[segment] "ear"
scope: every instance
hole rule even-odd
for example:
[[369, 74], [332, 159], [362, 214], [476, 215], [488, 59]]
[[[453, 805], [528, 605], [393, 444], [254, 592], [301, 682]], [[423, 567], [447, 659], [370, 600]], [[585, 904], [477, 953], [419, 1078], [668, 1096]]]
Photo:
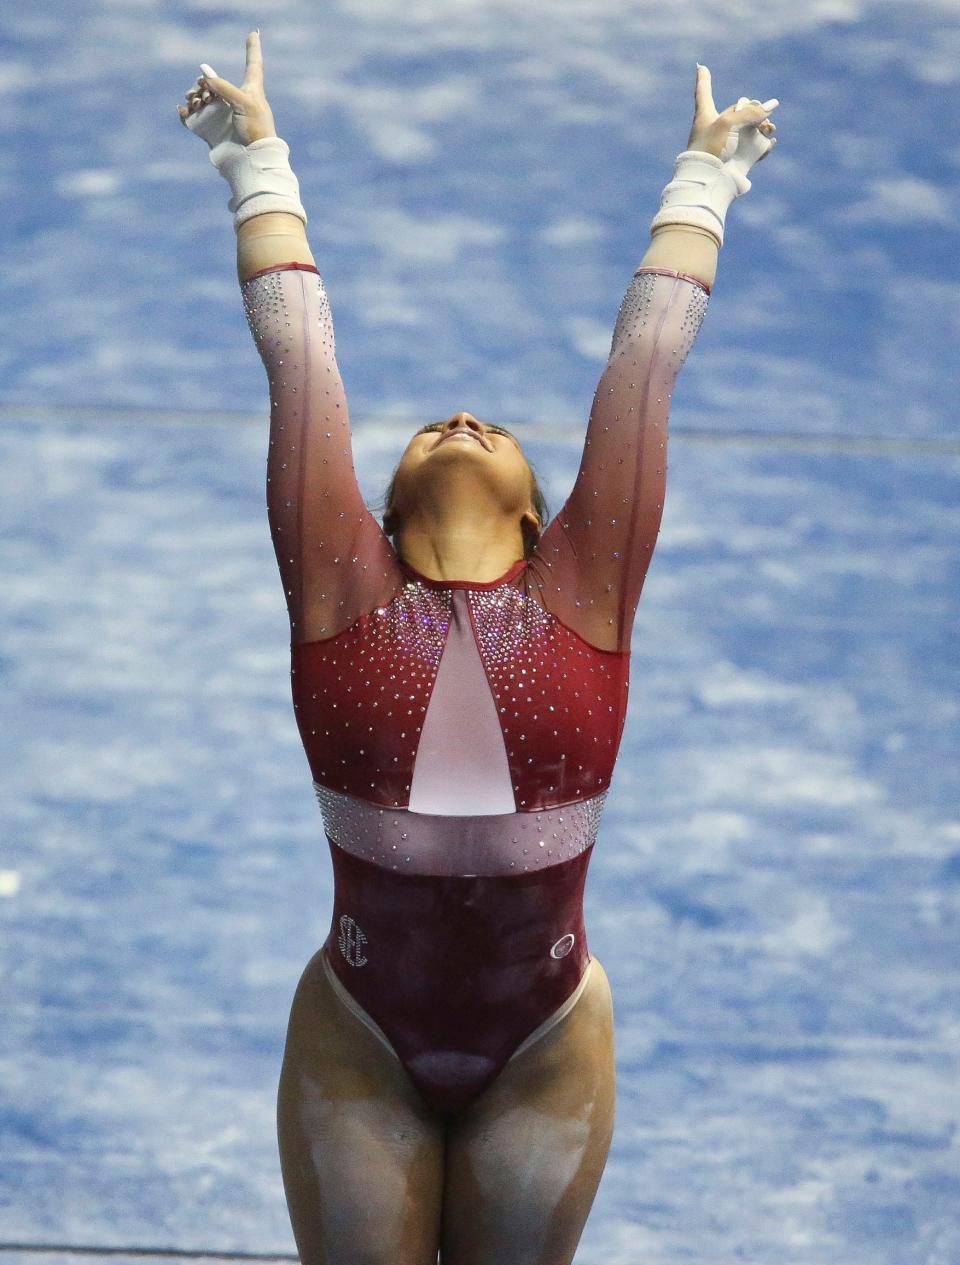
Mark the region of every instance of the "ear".
[[539, 515], [530, 508], [521, 517], [520, 524], [526, 555], [529, 556], [538, 543], [543, 527]]

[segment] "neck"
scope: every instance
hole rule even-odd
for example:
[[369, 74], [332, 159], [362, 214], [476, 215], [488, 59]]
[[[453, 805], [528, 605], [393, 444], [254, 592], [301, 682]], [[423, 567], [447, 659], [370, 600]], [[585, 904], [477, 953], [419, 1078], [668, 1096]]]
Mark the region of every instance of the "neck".
[[415, 521], [402, 527], [397, 536], [397, 552], [407, 564], [428, 578], [439, 580], [471, 580], [483, 583], [497, 579], [511, 568], [516, 561], [525, 557], [523, 536], [518, 522], [511, 519], [500, 525], [500, 530], [495, 530], [488, 521], [482, 524], [459, 521], [446, 530]]

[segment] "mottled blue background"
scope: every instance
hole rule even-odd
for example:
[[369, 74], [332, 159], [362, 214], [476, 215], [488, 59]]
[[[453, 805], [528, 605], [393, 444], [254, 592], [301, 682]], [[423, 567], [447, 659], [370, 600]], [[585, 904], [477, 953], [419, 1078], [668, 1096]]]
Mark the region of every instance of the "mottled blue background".
[[0, 1260], [33, 1259], [12, 1245], [97, 1244], [289, 1253], [292, 1248], [276, 1157], [272, 1109], [287, 1011], [298, 973], [325, 934], [332, 900], [326, 846], [289, 700], [287, 622], [264, 514], [266, 382], [239, 304], [226, 186], [174, 112], [203, 60], [237, 81], [248, 29], [261, 24], [270, 100], [300, 180], [313, 248], [331, 296], [363, 490], [374, 505], [413, 426], [461, 408], [517, 428], [557, 509], [569, 488], [620, 299], [648, 242], [648, 224], [689, 129], [695, 61], [710, 65], [720, 108], [742, 95], [779, 98], [777, 148], [733, 207], [708, 318], [675, 391], [667, 511], [636, 623], [629, 721], [588, 884], [589, 943], [612, 977], [618, 1017], [619, 1112], [614, 1146], [577, 1265], [956, 1265], [960, 1258], [960, 847], [957, 630], [960, 437], [955, 411], [960, 146], [952, 122], [960, 72], [960, 33], [955, 2], [548, 0], [356, 0], [241, 3], [77, 0], [6, 11], [0, 64], [5, 212], [0, 352], [0, 581], [0, 918]]

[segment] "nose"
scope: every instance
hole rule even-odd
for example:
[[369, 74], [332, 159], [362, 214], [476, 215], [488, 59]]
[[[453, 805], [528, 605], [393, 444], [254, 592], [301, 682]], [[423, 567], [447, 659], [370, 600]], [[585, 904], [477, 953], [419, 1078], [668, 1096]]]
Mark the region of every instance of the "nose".
[[471, 430], [478, 438], [483, 436], [484, 426], [469, 412], [462, 411], [455, 414], [444, 423], [443, 429], [445, 434], [458, 429]]

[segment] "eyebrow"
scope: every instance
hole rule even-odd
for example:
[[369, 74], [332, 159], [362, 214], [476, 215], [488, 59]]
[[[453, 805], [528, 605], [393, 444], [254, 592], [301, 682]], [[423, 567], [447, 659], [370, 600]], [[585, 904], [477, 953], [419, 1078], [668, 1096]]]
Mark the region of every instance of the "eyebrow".
[[[506, 428], [496, 424], [485, 424], [487, 429], [503, 433], [513, 440], [517, 446], [522, 452], [522, 446], [516, 436]], [[416, 433], [417, 435], [444, 425], [444, 421], [437, 421], [426, 425], [420, 428]]]

